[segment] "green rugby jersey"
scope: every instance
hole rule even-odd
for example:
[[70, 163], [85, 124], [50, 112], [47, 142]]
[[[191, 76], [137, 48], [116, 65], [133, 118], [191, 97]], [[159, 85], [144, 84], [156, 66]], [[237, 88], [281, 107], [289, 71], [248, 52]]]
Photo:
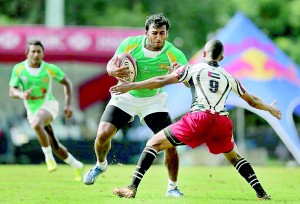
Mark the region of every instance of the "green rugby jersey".
[[[146, 38], [144, 35], [139, 36], [129, 37], [122, 41], [115, 53], [116, 56], [124, 52], [128, 53], [136, 60], [137, 70], [137, 75], [135, 81], [143, 81], [153, 77], [158, 76], [167, 75], [168, 71], [167, 67], [171, 65], [173, 62], [177, 62], [182, 65], [189, 64], [185, 56], [182, 52], [169, 42], [165, 40], [164, 48], [160, 51], [150, 51], [145, 48]], [[157, 89], [151, 89], [131, 90], [130, 94], [136, 97], [149, 97], [153, 96], [158, 93], [162, 92], [162, 87]]]
[[45, 101], [50, 100], [55, 100], [55, 99], [52, 93], [52, 84], [53, 80], [60, 82], [65, 76], [61, 69], [57, 66], [53, 64], [45, 63], [47, 62], [42, 61], [40, 68], [29, 68], [27, 60], [19, 63], [14, 66], [9, 84], [9, 86], [16, 87], [20, 88], [23, 92], [32, 88], [32, 91], [29, 99], [24, 101], [25, 106], [28, 111], [33, 114], [43, 105]]

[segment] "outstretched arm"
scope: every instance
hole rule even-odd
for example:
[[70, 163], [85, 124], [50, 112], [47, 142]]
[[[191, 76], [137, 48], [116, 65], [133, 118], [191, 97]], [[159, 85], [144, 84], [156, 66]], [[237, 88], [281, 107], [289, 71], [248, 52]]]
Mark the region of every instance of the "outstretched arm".
[[160, 88], [169, 84], [179, 83], [177, 76], [175, 73], [170, 73], [172, 74], [167, 74], [169, 75], [155, 77], [144, 81], [139, 82], [127, 83], [125, 82], [119, 85], [114, 86], [110, 88], [110, 92], [114, 93], [115, 94], [120, 94], [125, 93], [131, 90], [144, 89], [149, 89]]
[[276, 100], [273, 101], [270, 105], [265, 103], [258, 97], [247, 92], [245, 92], [241, 97], [251, 106], [257, 109], [264, 110], [269, 112], [275, 117], [279, 119], [281, 119], [281, 111], [275, 106]]

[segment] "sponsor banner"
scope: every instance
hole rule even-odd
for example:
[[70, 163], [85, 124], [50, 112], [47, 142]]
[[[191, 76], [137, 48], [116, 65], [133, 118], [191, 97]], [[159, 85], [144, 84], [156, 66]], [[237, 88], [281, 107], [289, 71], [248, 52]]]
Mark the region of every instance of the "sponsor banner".
[[0, 28], [0, 60], [3, 62], [14, 62], [24, 60], [26, 47], [26, 44], [29, 40], [36, 39], [40, 40], [43, 44], [45, 48], [45, 60], [56, 61], [74, 61], [101, 62], [105, 63], [112, 57], [117, 47], [122, 40], [128, 36], [144, 34], [144, 28], [117, 28], [77, 27], [51, 28], [40, 26], [4, 26]]

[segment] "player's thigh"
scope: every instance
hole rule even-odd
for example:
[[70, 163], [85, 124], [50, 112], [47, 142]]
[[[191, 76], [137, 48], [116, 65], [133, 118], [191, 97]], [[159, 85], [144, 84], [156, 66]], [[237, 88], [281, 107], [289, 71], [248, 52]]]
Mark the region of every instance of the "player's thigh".
[[144, 120], [147, 125], [155, 134], [157, 133], [168, 126], [172, 124], [172, 121], [169, 113], [167, 112], [157, 112], [155, 113], [150, 114], [146, 116], [145, 116]]
[[231, 151], [234, 147], [233, 128], [232, 120], [226, 116], [218, 116], [217, 121], [218, 119], [218, 123], [215, 123], [214, 126], [218, 128], [211, 128], [211, 131], [206, 140], [206, 144], [210, 152], [214, 154], [217, 154]]
[[31, 116], [28, 117], [29, 122], [32, 127], [36, 127], [37, 125], [42, 126], [48, 125], [49, 124], [53, 121], [53, 117], [52, 116], [48, 111], [43, 109], [39, 109], [35, 115]]
[[111, 124], [115, 126], [116, 130], [118, 130], [122, 128], [131, 120], [132, 116], [124, 111], [117, 107], [112, 105], [108, 105], [105, 109], [100, 120], [100, 122], [99, 127], [100, 125], [109, 126], [106, 124]]

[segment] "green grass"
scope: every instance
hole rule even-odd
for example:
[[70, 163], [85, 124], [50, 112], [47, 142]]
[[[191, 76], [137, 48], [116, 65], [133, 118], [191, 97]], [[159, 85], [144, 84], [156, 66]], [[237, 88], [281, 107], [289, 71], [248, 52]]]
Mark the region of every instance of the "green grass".
[[[79, 203], [90, 204], [94, 203], [103, 204], [121, 204], [125, 203], [138, 204], [142, 203], [157, 204], [199, 204], [203, 203], [207, 204], [246, 204], [259, 202], [256, 197], [255, 192], [237, 172], [232, 166], [212, 167], [191, 167], [181, 166], [179, 174], [179, 187], [184, 194], [184, 198], [176, 199], [165, 198], [167, 182], [167, 173], [164, 165], [153, 165], [145, 176], [140, 186], [135, 199], [131, 199], [119, 198], [112, 194], [112, 189], [116, 187], [123, 187], [129, 184], [135, 166], [131, 165], [126, 165], [120, 166], [114, 165], [110, 165], [107, 172], [99, 177], [96, 183], [91, 186], [87, 186], [80, 182], [73, 181], [73, 173], [71, 167], [64, 165], [59, 165], [57, 171], [52, 173], [48, 173], [45, 165], [0, 165], [0, 204], [5, 203], [9, 204], [16, 203], [53, 203], [57, 204], [72, 203]], [[272, 200], [265, 202], [274, 203], [300, 203], [300, 168], [272, 167], [254, 167], [257, 175], [267, 192], [272, 196]], [[87, 166], [86, 171], [91, 167]]]

